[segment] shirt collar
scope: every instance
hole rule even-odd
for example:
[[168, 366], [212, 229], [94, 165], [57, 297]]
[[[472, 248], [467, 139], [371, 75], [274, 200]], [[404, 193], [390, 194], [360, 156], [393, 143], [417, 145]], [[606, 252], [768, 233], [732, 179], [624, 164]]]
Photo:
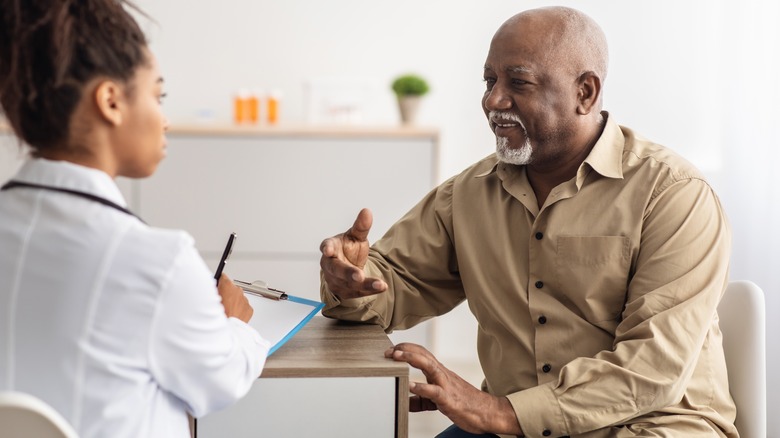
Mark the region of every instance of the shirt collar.
[[[605, 126], [599, 138], [589, 154], [584, 161], [594, 170], [605, 177], [623, 179], [623, 172], [622, 161], [625, 139], [619, 125], [609, 117], [609, 113], [603, 110], [602, 114], [605, 120]], [[582, 165], [577, 174], [580, 174], [583, 170]]]
[[495, 160], [495, 163], [486, 171], [475, 176], [475, 178], [481, 178], [489, 175], [495, 172], [501, 162], [494, 156]]
[[103, 171], [64, 161], [56, 161], [40, 158], [33, 158], [25, 162], [13, 179], [19, 181], [57, 187], [89, 193], [105, 199], [126, 208], [127, 203], [113, 179]]

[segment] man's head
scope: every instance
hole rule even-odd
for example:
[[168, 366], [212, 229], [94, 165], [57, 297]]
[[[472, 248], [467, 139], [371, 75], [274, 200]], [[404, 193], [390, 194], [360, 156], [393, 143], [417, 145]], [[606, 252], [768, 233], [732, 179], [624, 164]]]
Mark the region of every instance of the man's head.
[[538, 164], [544, 166], [592, 144], [600, 129], [602, 97], [601, 88], [607, 72], [608, 57], [606, 39], [601, 29], [591, 18], [576, 10], [563, 7], [551, 7], [525, 11], [510, 18], [498, 29], [491, 43], [484, 70], [486, 89], [482, 102], [483, 108], [497, 139], [497, 156], [503, 161], [513, 164]]

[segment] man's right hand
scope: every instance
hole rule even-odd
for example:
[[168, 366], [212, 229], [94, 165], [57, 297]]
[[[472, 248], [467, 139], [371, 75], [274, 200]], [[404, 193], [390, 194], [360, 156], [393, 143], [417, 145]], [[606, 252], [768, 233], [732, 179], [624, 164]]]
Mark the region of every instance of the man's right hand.
[[359, 213], [352, 227], [344, 233], [326, 239], [321, 243], [320, 248], [322, 255], [320, 263], [323, 273], [324, 279], [332, 293], [341, 299], [347, 299], [373, 295], [387, 290], [387, 285], [382, 279], [366, 277], [363, 270], [367, 260], [369, 249], [369, 243], [367, 239], [373, 220], [371, 211], [363, 208]]

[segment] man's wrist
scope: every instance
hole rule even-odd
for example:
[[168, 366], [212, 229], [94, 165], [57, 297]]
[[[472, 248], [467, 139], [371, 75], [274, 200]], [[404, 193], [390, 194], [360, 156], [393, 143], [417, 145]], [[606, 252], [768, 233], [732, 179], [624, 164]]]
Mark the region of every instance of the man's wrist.
[[518, 436], [524, 436], [522, 428], [512, 405], [506, 397], [496, 397], [497, 408], [494, 412], [495, 415], [491, 415], [492, 419], [492, 423], [491, 432]]

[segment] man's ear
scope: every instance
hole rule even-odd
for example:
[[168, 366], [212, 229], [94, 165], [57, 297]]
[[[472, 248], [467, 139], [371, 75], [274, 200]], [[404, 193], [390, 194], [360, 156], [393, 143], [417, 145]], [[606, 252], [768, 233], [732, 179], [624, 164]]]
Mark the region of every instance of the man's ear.
[[97, 85], [94, 92], [94, 97], [96, 106], [101, 117], [108, 123], [113, 126], [117, 126], [121, 124], [122, 120], [122, 111], [124, 99], [124, 88], [116, 82], [109, 80], [104, 80]]
[[601, 96], [601, 80], [593, 71], [589, 71], [582, 74], [578, 79], [577, 113], [581, 115], [589, 114], [597, 105]]

